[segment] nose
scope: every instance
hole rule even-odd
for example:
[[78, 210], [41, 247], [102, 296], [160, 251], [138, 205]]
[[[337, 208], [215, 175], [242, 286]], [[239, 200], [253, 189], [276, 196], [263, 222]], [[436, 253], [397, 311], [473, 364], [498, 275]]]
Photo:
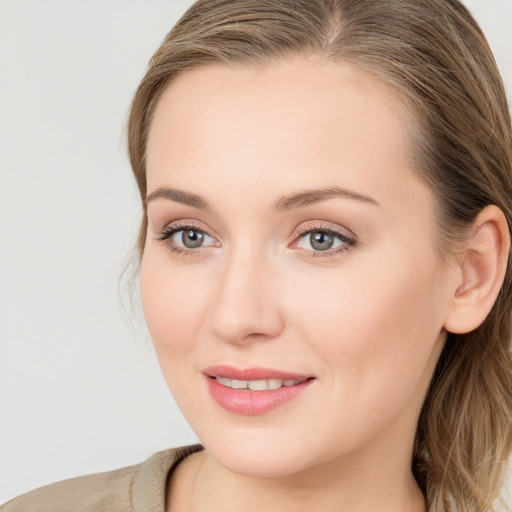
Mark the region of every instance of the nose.
[[278, 336], [284, 328], [284, 322], [279, 305], [277, 270], [276, 266], [260, 257], [248, 254], [248, 250], [233, 252], [230, 258], [223, 261], [223, 267], [218, 277], [211, 322], [213, 334], [218, 338], [228, 343], [237, 344], [243, 344], [251, 341], [272, 339]]

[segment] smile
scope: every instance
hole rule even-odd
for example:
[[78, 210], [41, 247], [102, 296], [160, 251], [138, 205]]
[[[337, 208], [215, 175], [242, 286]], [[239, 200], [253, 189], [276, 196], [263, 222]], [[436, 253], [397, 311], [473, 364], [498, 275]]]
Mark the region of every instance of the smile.
[[290, 379], [286, 379], [284, 380], [280, 379], [246, 380], [231, 379], [229, 378], [217, 376], [215, 380], [222, 385], [234, 389], [246, 389], [256, 391], [260, 391], [280, 389], [284, 386], [286, 387], [295, 386], [307, 380], [306, 378], [298, 380]]
[[209, 393], [214, 402], [226, 411], [247, 416], [261, 415], [292, 401], [300, 396], [316, 379], [316, 377], [270, 369], [260, 368], [241, 369], [223, 365], [207, 368], [203, 372]]

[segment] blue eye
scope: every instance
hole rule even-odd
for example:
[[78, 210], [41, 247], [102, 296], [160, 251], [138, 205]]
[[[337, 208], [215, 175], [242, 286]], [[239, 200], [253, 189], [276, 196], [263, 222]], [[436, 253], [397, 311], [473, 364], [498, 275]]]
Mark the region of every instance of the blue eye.
[[209, 237], [205, 233], [200, 231], [196, 229], [185, 229], [176, 232], [172, 238], [176, 238], [174, 241], [175, 243], [179, 241], [184, 247], [189, 248], [196, 248], [202, 246], [205, 241]]
[[[320, 226], [308, 225], [299, 230], [299, 235], [295, 237], [295, 240], [290, 247], [302, 249], [307, 257], [330, 257], [347, 250], [351, 247], [356, 245], [356, 240], [330, 227], [329, 228]], [[174, 253], [186, 255], [196, 255], [200, 253], [201, 249], [219, 245], [217, 241], [205, 231], [193, 225], [181, 225], [172, 225], [165, 227], [156, 239], [161, 242]]]
[[355, 240], [340, 232], [335, 231], [331, 228], [327, 228], [316, 228], [303, 230], [294, 245], [294, 247], [299, 247], [311, 253], [312, 256], [328, 256], [336, 254], [343, 251], [356, 244]]
[[302, 237], [300, 238], [305, 240], [309, 249], [321, 251], [328, 250], [340, 246], [342, 243], [340, 239], [329, 233], [320, 231], [316, 231]]
[[211, 244], [216, 240], [209, 235], [204, 231], [194, 226], [171, 226], [164, 229], [156, 239], [163, 242], [174, 252], [179, 252], [187, 253]]

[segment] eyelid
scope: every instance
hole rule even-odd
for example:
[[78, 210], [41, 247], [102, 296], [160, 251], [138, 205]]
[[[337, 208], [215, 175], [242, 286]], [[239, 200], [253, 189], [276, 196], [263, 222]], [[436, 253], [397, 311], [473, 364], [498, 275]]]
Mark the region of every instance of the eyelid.
[[159, 239], [163, 238], [165, 235], [173, 231], [175, 232], [181, 230], [185, 229], [190, 228], [203, 232], [208, 235], [215, 239], [215, 237], [210, 234], [208, 229], [196, 221], [191, 219], [182, 219], [170, 222], [166, 224], [163, 228], [159, 230], [156, 238]]
[[[354, 247], [358, 241], [356, 235], [350, 230], [336, 226], [336, 227], [325, 221], [308, 221], [297, 229], [289, 240], [287, 246], [293, 249], [299, 250], [307, 257], [333, 257]], [[214, 246], [219, 246], [219, 242], [215, 236], [211, 234], [209, 230], [196, 221], [191, 219], [182, 219], [168, 223], [157, 235], [155, 239], [165, 245], [173, 252], [184, 255], [196, 255], [200, 254], [205, 250]], [[309, 233], [322, 232], [327, 233], [341, 240], [342, 245], [332, 249], [320, 250], [308, 249], [297, 247], [299, 240]], [[187, 229], [196, 230], [210, 237], [216, 245], [211, 244], [194, 248], [190, 248], [179, 246], [172, 242], [172, 237], [177, 233]]]
[[350, 230], [346, 228], [343, 228], [337, 225], [333, 225], [329, 222], [325, 221], [308, 221], [300, 226], [299, 227], [292, 236], [290, 240], [291, 241], [295, 240], [297, 237], [305, 234], [312, 231], [326, 231], [357, 242], [357, 236]]
[[175, 234], [181, 231], [188, 229], [198, 231], [210, 237], [214, 242], [218, 244], [217, 238], [211, 234], [208, 230], [192, 219], [180, 219], [180, 220], [168, 223], [163, 227], [155, 237], [155, 239], [167, 247], [170, 251], [179, 255], [198, 255], [200, 254], [211, 245], [197, 247], [198, 248], [190, 248], [179, 246], [172, 242], [172, 239]]
[[183, 218], [178, 216], [174, 219], [171, 219], [164, 222], [159, 222], [155, 223], [155, 228], [158, 232], [162, 232], [167, 229], [178, 227], [193, 227], [197, 229], [202, 231], [209, 232], [210, 230], [209, 226], [200, 221], [193, 218]]
[[[351, 231], [345, 228], [337, 227], [333, 227], [331, 224], [324, 221], [310, 221], [299, 227], [297, 231], [292, 235], [289, 246], [294, 249], [301, 250], [306, 257], [333, 257], [352, 248], [357, 245], [358, 241], [357, 236]], [[297, 247], [299, 240], [309, 233], [313, 233], [314, 232], [324, 232], [336, 237], [343, 242], [343, 245], [335, 248], [323, 251], [306, 249]]]

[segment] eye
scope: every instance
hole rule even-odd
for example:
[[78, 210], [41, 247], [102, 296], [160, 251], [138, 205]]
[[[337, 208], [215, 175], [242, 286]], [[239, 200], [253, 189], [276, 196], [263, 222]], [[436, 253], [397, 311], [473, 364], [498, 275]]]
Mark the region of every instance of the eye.
[[205, 241], [209, 237], [205, 233], [200, 231], [196, 229], [186, 229], [177, 231], [173, 236], [174, 243], [179, 243], [178, 239], [185, 248], [196, 248], [202, 246]]
[[170, 248], [172, 252], [188, 254], [195, 252], [204, 247], [216, 242], [216, 240], [204, 231], [193, 225], [172, 225], [165, 227], [157, 238], [157, 240], [165, 243]]
[[300, 235], [292, 245], [293, 248], [300, 248], [310, 253], [308, 256], [332, 256], [348, 249], [356, 244], [356, 239], [351, 237], [330, 227], [315, 226], [315, 227], [306, 226], [300, 230]]

